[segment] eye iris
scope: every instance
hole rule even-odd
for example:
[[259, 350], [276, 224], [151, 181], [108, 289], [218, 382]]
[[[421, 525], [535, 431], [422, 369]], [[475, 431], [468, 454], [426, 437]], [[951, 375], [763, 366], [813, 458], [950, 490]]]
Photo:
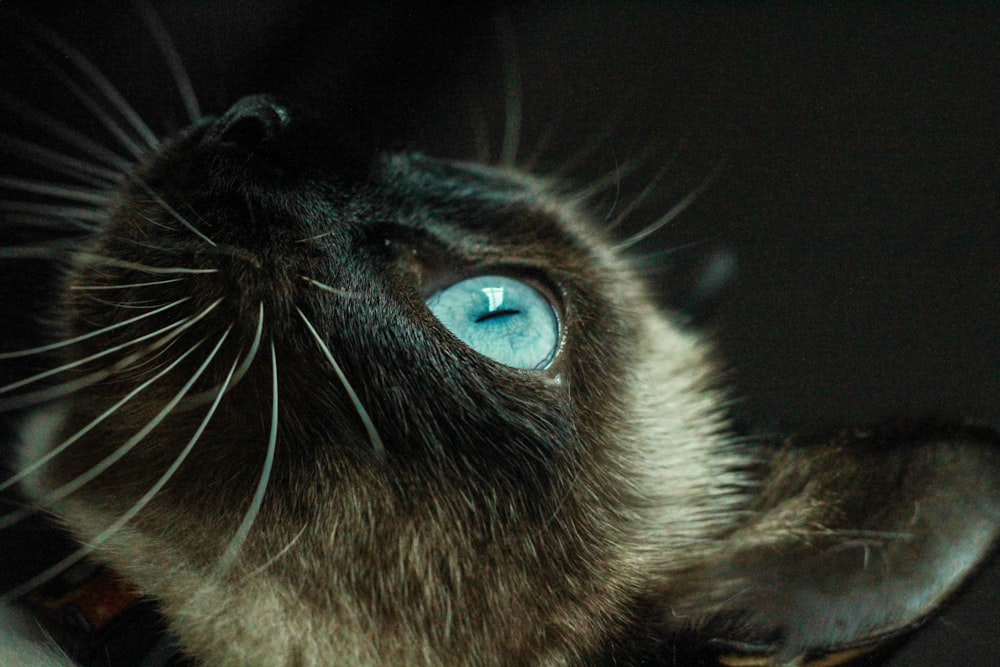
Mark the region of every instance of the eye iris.
[[549, 365], [555, 355], [559, 336], [559, 323], [551, 304], [536, 290], [525, 283], [503, 276], [480, 276], [459, 282], [432, 296], [427, 303], [430, 310], [454, 335], [478, 352], [496, 361], [515, 368], [540, 369]]

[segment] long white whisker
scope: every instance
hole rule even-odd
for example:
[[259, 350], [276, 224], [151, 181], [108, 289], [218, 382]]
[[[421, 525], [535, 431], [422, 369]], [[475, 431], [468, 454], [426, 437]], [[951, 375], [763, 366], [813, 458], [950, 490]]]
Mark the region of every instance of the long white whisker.
[[17, 389], [80, 366], [95, 360], [118, 352], [128, 347], [136, 345], [146, 339], [162, 334], [165, 329], [178, 327], [181, 323], [175, 322], [167, 327], [121, 344], [42, 372], [0, 387], [0, 394], [8, 393]]
[[241, 581], [246, 581], [256, 576], [267, 569], [273, 564], [289, 553], [308, 528], [309, 524], [305, 524], [275, 555], [269, 557], [267, 561], [244, 576]]
[[619, 252], [632, 246], [653, 234], [673, 220], [689, 207], [711, 184], [719, 175], [725, 165], [725, 161], [720, 161], [710, 174], [703, 181], [700, 185], [685, 196], [666, 213], [646, 227], [613, 246], [612, 250]]
[[59, 51], [82, 73], [86, 76], [105, 98], [122, 116], [140, 136], [150, 148], [155, 148], [160, 144], [157, 137], [139, 115], [101, 71], [80, 52], [70, 45], [53, 31], [39, 25], [37, 29], [42, 38]]
[[[64, 260], [75, 251], [79, 244], [76, 239], [60, 239], [42, 244], [38, 243], [27, 246], [0, 247], [0, 259], [27, 260]], [[80, 222], [75, 226], [71, 220], [65, 220], [66, 224], [74, 227], [78, 226], [82, 229], [86, 229], [87, 223]]]
[[491, 160], [491, 149], [490, 134], [484, 111], [481, 105], [471, 102], [470, 101], [467, 115], [470, 121], [475, 147], [473, 159], [476, 162], [482, 164], [489, 164]]
[[97, 383], [110, 376], [113, 371], [113, 367], [89, 373], [81, 377], [33, 392], [19, 394], [14, 397], [3, 399], [0, 403], [0, 412], [14, 411], [48, 402], [71, 394]]
[[351, 401], [366, 430], [370, 442], [377, 455], [384, 456], [385, 452], [384, 444], [379, 435], [371, 418], [348, 380], [341, 367], [332, 354], [329, 348], [319, 335], [315, 328], [306, 316], [300, 309], [296, 308], [296, 310], [332, 367], [341, 384]]
[[615, 200], [617, 200], [622, 181], [632, 173], [633, 166], [629, 160], [621, 165], [616, 165], [614, 169], [599, 177], [591, 181], [586, 187], [570, 192], [569, 197], [572, 201], [587, 200], [608, 190], [614, 187], [616, 191]]
[[207, 268], [203, 269], [194, 269], [182, 267], [159, 267], [108, 257], [94, 253], [84, 252], [78, 252], [73, 255], [82, 259], [86, 259], [97, 265], [110, 266], [134, 270], [145, 273], [156, 274], [208, 274], [217, 273], [218, 269]]
[[672, 256], [684, 251], [703, 246], [706, 241], [699, 240], [677, 245], [640, 255], [630, 255], [630, 263], [635, 274], [639, 275], [650, 276], [664, 271], [669, 268], [669, 262]]
[[336, 295], [340, 297], [351, 298], [358, 298], [357, 294], [331, 286], [306, 276], [300, 276], [301, 279], [314, 286], [322, 290]]
[[[146, 149], [132, 138], [93, 96], [88, 93], [69, 76], [65, 71], [36, 49], [27, 47], [39, 61], [76, 98], [122, 147], [136, 159], [142, 158], [146, 153]], [[149, 146], [155, 148], [155, 143]]]
[[246, 540], [253, 525], [259, 515], [270, 480], [276, 451], [279, 412], [278, 379], [277, 363], [275, 348], [272, 341], [271, 348], [272, 380], [272, 399], [271, 422], [267, 445], [267, 449], [259, 480], [249, 506], [237, 530], [213, 571], [212, 578], [220, 578], [229, 570]]
[[[126, 455], [164, 420], [197, 380], [211, 361], [213, 356], [208, 356], [186, 383], [150, 421], [118, 448], [86, 471], [63, 485], [45, 494], [41, 504], [52, 505], [74, 493], [104, 472]], [[24, 508], [0, 517], [0, 531], [39, 511], [39, 505]], [[169, 370], [174, 368], [204, 343], [206, 339], [202, 339], [173, 361], [166, 369]]]
[[[196, 315], [181, 321], [179, 324], [175, 323], [162, 328], [156, 333], [169, 332], [163, 338], [151, 344], [149, 350], [156, 350], [179, 336], [185, 331], [212, 312], [224, 299], [220, 297], [206, 308]], [[144, 339], [150, 336], [145, 334]]]
[[16, 155], [20, 158], [58, 173], [69, 176], [98, 187], [109, 187], [122, 179], [123, 173], [44, 147], [40, 145], [0, 133], [0, 148], [5, 152]]
[[554, 171], [555, 174], [563, 175], [568, 173], [578, 167], [581, 163], [598, 150], [599, 147], [613, 135], [622, 121], [622, 113], [618, 112], [610, 119], [604, 123], [602, 129], [587, 143], [581, 146], [574, 155], [571, 156], [558, 165]]
[[500, 157], [500, 165], [513, 166], [516, 160], [521, 136], [521, 127], [523, 119], [523, 93], [517, 49], [512, 26], [508, 17], [502, 16], [495, 19], [495, 26], [503, 54], [505, 125]]
[[561, 122], [566, 110], [569, 106], [569, 101], [564, 90], [561, 90], [560, 101], [550, 105], [555, 111], [555, 115], [548, 120], [546, 125], [534, 141], [534, 145], [528, 155], [522, 158], [518, 162], [522, 169], [532, 171], [545, 154], [561, 126]]
[[0, 90], [0, 106], [4, 107], [24, 120], [46, 131], [57, 138], [76, 148], [91, 157], [100, 161], [116, 170], [115, 174], [120, 180], [120, 175], [131, 170], [133, 162], [94, 141], [60, 121], [23, 102], [11, 98]]
[[187, 71], [173, 42], [170, 37], [170, 33], [163, 24], [159, 16], [148, 2], [143, 1], [136, 4], [149, 31], [153, 37], [177, 87], [189, 118], [192, 123], [198, 121], [202, 116], [196, 94]]
[[0, 353], [0, 360], [23, 357], [47, 352], [78, 343], [109, 332], [119, 328], [131, 325], [142, 320], [153, 316], [188, 301], [192, 297], [185, 297], [163, 306], [158, 309], [72, 338], [46, 345], [28, 349], [4, 353]]
[[658, 171], [638, 195], [634, 197], [630, 203], [608, 223], [607, 227], [608, 231], [614, 229], [618, 226], [633, 212], [646, 201], [654, 190], [660, 183], [670, 168], [665, 166]]
[[[258, 316], [258, 321], [254, 337], [249, 352], [241, 365], [236, 371], [230, 387], [235, 387], [242, 379], [254, 361], [258, 352], [262, 338], [263, 327], [264, 305], [262, 301], [259, 305]], [[181, 405], [181, 409], [188, 409], [199, 406], [205, 402], [206, 398], [214, 393], [214, 388], [204, 392], [193, 395], [185, 400], [185, 402]]]
[[0, 211], [17, 214], [21, 213], [43, 217], [51, 217], [93, 222], [103, 222], [107, 216], [106, 211], [90, 208], [52, 205], [33, 202], [4, 200], [0, 202]]
[[113, 309], [132, 310], [143, 310], [148, 311], [152, 309], [159, 308], [162, 304], [162, 300], [154, 299], [134, 300], [127, 302], [100, 298], [91, 292], [86, 294], [86, 298], [93, 302], [108, 306]]
[[[110, 407], [57, 446], [7, 479], [0, 483], [0, 491], [5, 490], [39, 469], [64, 451], [100, 424], [152, 384], [160, 379], [177, 364], [171, 364], [162, 369], [154, 375], [134, 388]], [[229, 333], [228, 329], [216, 348], [223, 342]]]
[[604, 192], [612, 187], [616, 188], [616, 198], [622, 182], [643, 166], [654, 151], [650, 149], [645, 149], [638, 156], [627, 158], [621, 165], [616, 164], [615, 168], [604, 175], [592, 180], [587, 186], [568, 193], [571, 200], [587, 200]]
[[[194, 448], [217, 409], [238, 361], [233, 364], [215, 399], [193, 435], [184, 448], [171, 465], [157, 481], [131, 508], [101, 532], [72, 554], [35, 576], [0, 596], [0, 608], [16, 600], [65, 571], [90, 554], [114, 535], [143, 509], [148, 505], [151, 501], [173, 477]], [[221, 339], [216, 348], [221, 346]]]
[[[138, 337], [125, 343], [106, 349], [82, 359], [77, 360], [7, 385], [0, 388], [0, 394], [5, 393], [97, 359], [114, 353], [165, 333], [161, 339], [150, 345], [149, 351], [157, 350], [176, 338], [215, 308], [223, 300], [220, 298], [196, 316], [172, 323], [155, 331]], [[24, 406], [24, 398], [16, 398], [0, 402], [0, 411], [13, 409]], [[115, 363], [113, 369], [125, 368], [132, 364], [142, 355], [138, 353], [134, 353]], [[145, 313], [146, 317], [152, 313]]]
[[[4, 224], [9, 227], [18, 226], [39, 230], [70, 232], [94, 232], [99, 226], [98, 224], [85, 222], [78, 220], [63, 218], [54, 218], [27, 213], [8, 213], [3, 217]], [[77, 245], [64, 243], [62, 247], [67, 248]]]
[[0, 177], [0, 187], [19, 191], [56, 197], [67, 200], [107, 206], [110, 200], [109, 193], [93, 190], [79, 188], [68, 185], [60, 185], [17, 178]]
[[91, 291], [131, 289], [175, 283], [184, 281], [184, 278], [172, 278], [161, 280], [133, 283], [110, 285], [70, 285], [68, 289], [74, 291]]
[[172, 207], [149, 186], [143, 181], [139, 182], [148, 195], [153, 198], [156, 203], [186, 228], [200, 238], [208, 243], [212, 246], [216, 246], [216, 243], [198, 229]]

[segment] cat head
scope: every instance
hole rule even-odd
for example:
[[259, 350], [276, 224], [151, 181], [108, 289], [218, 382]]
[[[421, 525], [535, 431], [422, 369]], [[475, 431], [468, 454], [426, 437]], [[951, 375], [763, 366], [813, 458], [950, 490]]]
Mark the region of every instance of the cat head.
[[899, 635], [934, 611], [991, 550], [1000, 516], [997, 434], [984, 426], [935, 424], [860, 428], [776, 441], [733, 433], [710, 344], [656, 306], [612, 233], [594, 220], [586, 201], [552, 180], [514, 170], [355, 147], [316, 115], [266, 96], [253, 96], [155, 146], [100, 199], [100, 217], [70, 248], [60, 297], [53, 309], [60, 380], [22, 430], [20, 476], [27, 492], [109, 565], [160, 602], [184, 649], [205, 662], [259, 662], [276, 655], [303, 662], [560, 663], [661, 658], [685, 641], [716, 654], [726, 664], [839, 664]]

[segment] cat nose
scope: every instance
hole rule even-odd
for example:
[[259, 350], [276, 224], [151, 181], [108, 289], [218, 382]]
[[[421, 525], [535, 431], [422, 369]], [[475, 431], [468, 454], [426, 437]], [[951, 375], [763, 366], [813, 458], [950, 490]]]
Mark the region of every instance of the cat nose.
[[291, 115], [286, 107], [277, 102], [274, 98], [264, 95], [256, 95], [243, 98], [234, 104], [218, 121], [214, 134], [217, 141], [241, 146], [245, 148], [255, 148], [273, 141], [281, 135], [291, 122]]

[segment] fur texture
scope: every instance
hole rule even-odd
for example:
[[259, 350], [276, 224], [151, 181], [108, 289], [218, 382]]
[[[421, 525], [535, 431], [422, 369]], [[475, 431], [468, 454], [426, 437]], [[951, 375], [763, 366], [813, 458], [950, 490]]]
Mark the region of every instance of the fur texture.
[[[323, 115], [257, 95], [143, 150], [93, 210], [94, 222], [62, 255], [67, 267], [52, 314], [62, 393], [35, 412], [20, 433], [23, 491], [105, 562], [159, 602], [184, 651], [205, 665], [428, 664], [628, 664], [662, 659], [688, 639], [719, 654], [780, 664], [855, 655], [911, 627], [934, 611], [990, 551], [1000, 519], [996, 433], [972, 424], [847, 429], [781, 443], [733, 434], [710, 344], [658, 308], [624, 249], [575, 192], [519, 171], [351, 146]], [[426, 307], [427, 297], [470, 276], [496, 274], [522, 280], [544, 294], [560, 317], [560, 348], [551, 366], [525, 371], [487, 359], [456, 338]]]

